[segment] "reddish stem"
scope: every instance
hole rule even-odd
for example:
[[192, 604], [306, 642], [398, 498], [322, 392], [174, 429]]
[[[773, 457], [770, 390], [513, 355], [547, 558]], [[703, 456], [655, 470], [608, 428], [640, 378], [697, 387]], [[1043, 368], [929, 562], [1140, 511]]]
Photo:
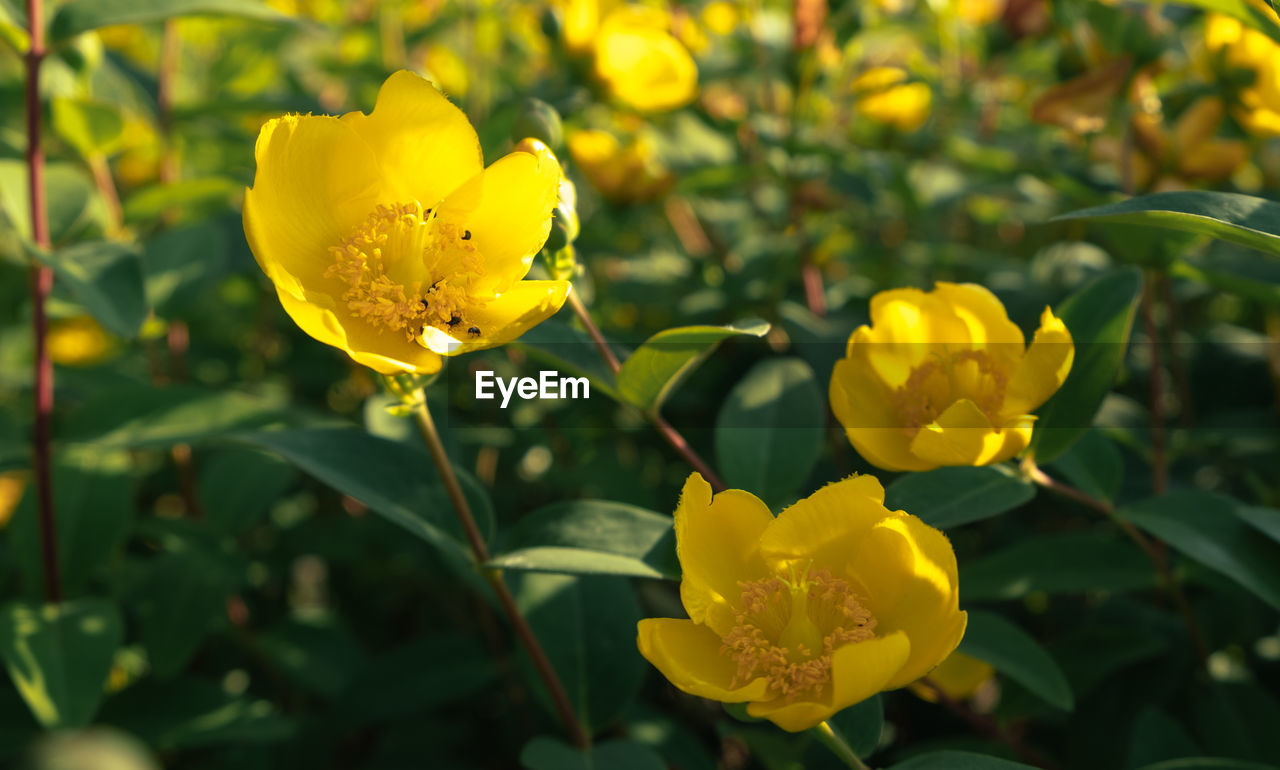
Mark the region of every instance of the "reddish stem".
[[[53, 285], [51, 268], [37, 263], [31, 269], [31, 291], [33, 322], [35, 370], [34, 377], [34, 462], [46, 599], [49, 603], [59, 603], [62, 595], [57, 540], [57, 530], [52, 491], [50, 418], [53, 406], [53, 369], [47, 343], [47, 320], [45, 304]], [[27, 0], [26, 6], [30, 35], [30, 47], [26, 55], [27, 73], [25, 93], [29, 195], [32, 237], [37, 247], [45, 252], [51, 247], [44, 182], [44, 160], [41, 139], [42, 114], [39, 93], [39, 71], [45, 53], [42, 0]]]

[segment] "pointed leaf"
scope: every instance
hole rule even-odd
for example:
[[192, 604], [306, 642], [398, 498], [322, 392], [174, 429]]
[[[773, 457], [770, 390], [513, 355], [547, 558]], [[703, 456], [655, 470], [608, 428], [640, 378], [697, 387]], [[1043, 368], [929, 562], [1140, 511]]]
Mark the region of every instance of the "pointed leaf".
[[968, 626], [959, 649], [966, 654], [986, 662], [1050, 704], [1069, 711], [1074, 708], [1074, 698], [1069, 684], [1056, 662], [1035, 640], [1019, 627], [993, 613], [971, 610], [968, 614]]
[[721, 341], [734, 336], [762, 337], [768, 330], [770, 325], [761, 321], [738, 326], [693, 326], [668, 329], [652, 336], [627, 358], [617, 376], [618, 390], [623, 400], [645, 411], [657, 412], [666, 398], [685, 376], [703, 360]]

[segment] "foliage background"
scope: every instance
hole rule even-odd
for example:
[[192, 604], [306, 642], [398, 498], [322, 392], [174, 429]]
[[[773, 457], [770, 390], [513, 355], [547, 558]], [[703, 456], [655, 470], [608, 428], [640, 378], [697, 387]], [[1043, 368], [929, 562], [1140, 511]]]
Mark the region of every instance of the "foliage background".
[[[0, 341], [0, 595], [0, 649], [11, 672], [38, 673], [35, 690], [0, 685], [0, 762], [97, 768], [114, 751], [133, 767], [515, 767], [590, 767], [563, 745], [538, 685], [470, 568], [443, 492], [407, 419], [392, 415], [374, 377], [293, 327], [244, 244], [239, 211], [258, 127], [276, 113], [368, 110], [384, 77], [404, 66], [431, 76], [473, 119], [490, 162], [529, 132], [548, 137], [578, 186], [577, 290], [621, 353], [668, 327], [766, 321], [704, 353], [661, 412], [728, 480], [779, 507], [853, 471], [877, 473], [890, 487], [890, 501], [947, 530], [960, 558], [962, 604], [974, 617], [963, 650], [993, 663], [997, 675], [974, 699], [944, 707], [900, 690], [849, 710], [837, 724], [874, 766], [997, 768], [990, 760], [926, 757], [950, 748], [1068, 768], [1252, 768], [1280, 766], [1280, 514], [1277, 505], [1277, 256], [1187, 233], [1052, 218], [1129, 193], [1188, 188], [1277, 197], [1280, 144], [1248, 133], [1230, 113], [1206, 133], [1244, 148], [1234, 166], [1202, 174], [1181, 162], [1201, 146], [1150, 152], [1133, 120], [1145, 113], [1166, 136], [1200, 96], [1235, 104], [1246, 81], [1204, 53], [1202, 10], [1174, 4], [1010, 1], [983, 15], [968, 3], [832, 3], [812, 40], [800, 40], [795, 13], [821, 4], [763, 1], [672, 6], [671, 29], [699, 62], [699, 98], [679, 110], [643, 115], [616, 103], [561, 41], [562, 10], [535, 3], [83, 0], [50, 8], [52, 52], [42, 78], [54, 251], [32, 256], [25, 200], [22, 8], [0, 0]], [[836, 767], [812, 736], [786, 734], [675, 692], [634, 651], [637, 619], [681, 615], [674, 583], [633, 575], [674, 575], [669, 540], [646, 512], [670, 513], [688, 468], [639, 411], [608, 396], [609, 381], [567, 310], [516, 345], [455, 360], [428, 396], [497, 553], [560, 542], [626, 559], [611, 575], [508, 571], [512, 586], [598, 742], [596, 768]], [[993, 289], [1025, 330], [1047, 304], [1067, 312], [1084, 371], [1050, 426], [1063, 432], [1048, 473], [1120, 508], [1119, 520], [1036, 487], [1012, 468], [952, 469], [895, 478], [864, 464], [831, 421], [824, 394], [832, 366], [876, 290], [970, 280]], [[54, 264], [55, 480], [65, 604], [60, 615], [43, 608], [39, 536], [30, 479], [31, 328], [26, 276], [33, 257]], [[599, 377], [589, 401], [477, 402], [474, 370], [528, 375], [546, 364]], [[922, 128], [879, 122], [860, 108], [853, 80], [871, 65], [894, 65], [932, 93]], [[638, 142], [626, 189], [610, 190], [570, 153], [576, 133], [589, 128]], [[1204, 661], [1148, 559], [1115, 522], [1131, 522], [1157, 538], [1207, 643]], [[585, 542], [552, 526], [569, 514], [639, 528]], [[1279, 238], [1280, 216], [1262, 207], [1249, 226]], [[1227, 221], [1223, 198], [1191, 199]]]

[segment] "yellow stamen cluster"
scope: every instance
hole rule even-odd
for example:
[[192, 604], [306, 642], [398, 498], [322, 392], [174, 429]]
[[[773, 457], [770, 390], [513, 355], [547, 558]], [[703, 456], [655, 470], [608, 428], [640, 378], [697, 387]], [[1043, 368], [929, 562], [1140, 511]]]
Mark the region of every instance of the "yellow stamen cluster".
[[876, 620], [859, 602], [848, 582], [834, 577], [824, 569], [789, 579], [773, 577], [739, 583], [742, 591], [735, 613], [735, 625], [722, 639], [721, 653], [733, 659], [738, 666], [734, 685], [764, 676], [774, 696], [785, 696], [789, 702], [802, 695], [819, 695], [831, 680], [832, 653], [840, 646], [873, 638]]
[[447, 331], [478, 333], [466, 320], [466, 308], [485, 304], [469, 292], [472, 284], [483, 272], [483, 262], [471, 240], [471, 233], [443, 220], [416, 202], [404, 204], [378, 205], [354, 233], [329, 250], [335, 261], [326, 271], [325, 278], [336, 278], [348, 286], [341, 296], [353, 313], [379, 330], [400, 330], [410, 339], [416, 339], [427, 325]]
[[984, 414], [995, 424], [1004, 399], [1009, 373], [987, 352], [979, 350], [963, 350], [944, 357], [940, 356], [915, 367], [904, 384], [896, 389], [892, 396], [892, 405], [907, 428], [919, 428], [933, 423], [955, 401], [965, 398], [973, 401]]

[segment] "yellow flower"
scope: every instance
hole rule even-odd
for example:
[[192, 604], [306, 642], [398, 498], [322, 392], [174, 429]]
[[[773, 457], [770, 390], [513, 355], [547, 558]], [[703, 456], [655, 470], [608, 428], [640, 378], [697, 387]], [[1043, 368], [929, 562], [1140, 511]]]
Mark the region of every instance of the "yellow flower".
[[919, 129], [927, 119], [931, 111], [932, 93], [928, 85], [921, 82], [905, 83], [908, 73], [897, 67], [882, 66], [869, 69], [857, 77], [851, 85], [852, 90], [858, 94], [857, 109], [859, 113], [876, 122], [909, 132]]
[[687, 48], [670, 32], [671, 16], [661, 9], [636, 5], [622, 5], [606, 0], [568, 0], [564, 6], [564, 37], [566, 48], [576, 53], [592, 52], [595, 74], [618, 102], [642, 112], [656, 112], [674, 109], [690, 102], [698, 95], [697, 67]]
[[459, 55], [446, 46], [435, 44], [428, 47], [423, 55], [423, 63], [432, 80], [444, 91], [459, 98], [465, 98], [469, 89], [469, 77], [467, 65]]
[[690, 619], [645, 619], [638, 626], [639, 651], [677, 687], [690, 694], [730, 703], [747, 703], [748, 712], [792, 732], [807, 729], [877, 692], [903, 687], [925, 675], [955, 649], [964, 634], [967, 616], [959, 610], [955, 553], [945, 535], [905, 512], [885, 509], [883, 488], [873, 476], [856, 476], [829, 485], [773, 517], [766, 505], [747, 491], [729, 490], [713, 497], [709, 485], [696, 472], [686, 481], [675, 516], [677, 551], [683, 572], [681, 598]]
[[1005, 0], [958, 0], [952, 4], [959, 18], [966, 23], [975, 26], [985, 25], [1001, 17], [1006, 4]]
[[570, 288], [566, 281], [522, 281], [548, 235], [562, 172], [554, 156], [541, 143], [503, 157], [485, 169], [477, 136], [465, 116], [426, 80], [402, 70], [383, 83], [373, 113], [351, 112], [339, 117], [288, 115], [266, 123], [256, 144], [257, 173], [244, 202], [244, 229], [255, 257], [276, 288], [284, 308], [306, 333], [349, 354], [354, 360], [383, 373], [438, 371], [442, 357], [505, 344], [559, 310]]
[[115, 349], [115, 339], [91, 316], [78, 316], [54, 321], [50, 324], [47, 342], [51, 359], [57, 364], [65, 366], [88, 366], [101, 362]]
[[641, 202], [657, 198], [669, 188], [675, 179], [657, 157], [651, 142], [643, 136], [637, 137], [624, 146], [611, 132], [597, 130], [581, 130], [570, 133], [567, 139], [568, 150], [572, 159], [596, 189], [608, 200], [618, 203]]
[[21, 501], [27, 482], [27, 471], [7, 471], [0, 473], [0, 529], [5, 528], [11, 519], [12, 515]]
[[[1239, 91], [1240, 104], [1234, 115], [1248, 131], [1261, 136], [1280, 136], [1280, 46], [1262, 32], [1248, 27], [1235, 18], [1216, 13], [1209, 15], [1205, 28], [1205, 43], [1210, 52], [1220, 53], [1229, 67], [1253, 71], [1254, 81]], [[1254, 3], [1261, 13], [1275, 14], [1262, 3]]]
[[713, 0], [702, 9], [700, 16], [703, 25], [714, 34], [718, 36], [726, 36], [732, 34], [742, 20], [742, 11], [735, 3], [728, 0]]
[[878, 293], [871, 300], [872, 325], [856, 328], [848, 342], [846, 354], [834, 367], [829, 394], [832, 407], [853, 446], [870, 464], [889, 470], [927, 470], [941, 466], [990, 464], [1008, 459], [1029, 446], [1034, 418], [1030, 413], [1061, 387], [1071, 367], [1074, 351], [1071, 335], [1063, 323], [1046, 307], [1032, 344], [1027, 348], [1021, 330], [1008, 319], [1005, 309], [995, 296], [980, 285], [939, 283], [932, 292], [901, 288]]
[[[994, 669], [990, 664], [957, 651], [953, 653], [929, 674], [929, 681], [945, 695], [954, 700], [961, 701], [971, 699], [989, 682], [994, 679]], [[918, 682], [908, 688], [920, 698], [930, 702], [936, 702], [937, 694], [930, 688]]]

